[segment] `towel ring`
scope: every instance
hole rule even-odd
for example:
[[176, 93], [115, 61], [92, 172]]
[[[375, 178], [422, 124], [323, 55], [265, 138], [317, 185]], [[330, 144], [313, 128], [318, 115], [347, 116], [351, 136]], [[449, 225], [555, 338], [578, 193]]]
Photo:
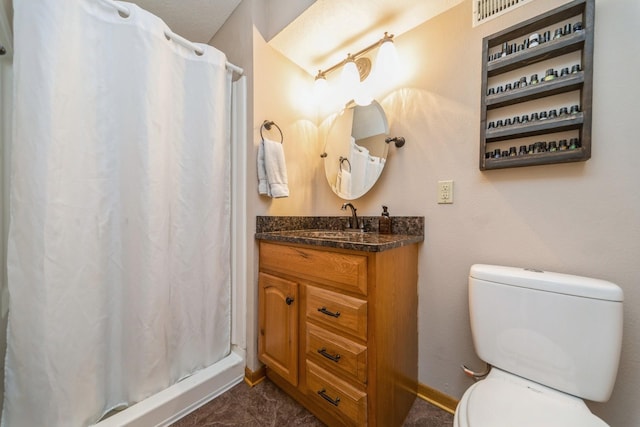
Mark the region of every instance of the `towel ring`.
[[339, 167], [342, 171], [343, 164], [346, 160], [346, 162], [349, 166], [349, 168], [348, 172], [351, 172], [351, 165], [349, 159], [345, 157], [340, 156], [339, 161]]
[[271, 127], [274, 126], [277, 128], [280, 133], [281, 137], [281, 141], [279, 142], [283, 143], [283, 135], [282, 131], [278, 125], [274, 122], [273, 121], [265, 120], [262, 124], [260, 128], [260, 131], [261, 139], [264, 140], [264, 137], [262, 133], [262, 128], [264, 128], [267, 130], [271, 130]]

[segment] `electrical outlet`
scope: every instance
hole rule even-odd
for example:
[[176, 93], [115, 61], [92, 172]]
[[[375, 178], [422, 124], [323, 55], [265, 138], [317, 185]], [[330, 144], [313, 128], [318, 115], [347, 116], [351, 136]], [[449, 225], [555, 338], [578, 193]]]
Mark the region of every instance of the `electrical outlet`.
[[443, 181], [438, 181], [438, 204], [453, 204], [453, 180], [445, 180]]

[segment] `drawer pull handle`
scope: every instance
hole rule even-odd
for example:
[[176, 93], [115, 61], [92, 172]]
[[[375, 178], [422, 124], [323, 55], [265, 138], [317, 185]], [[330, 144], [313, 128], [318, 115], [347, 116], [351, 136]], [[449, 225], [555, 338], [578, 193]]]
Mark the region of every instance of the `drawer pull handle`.
[[336, 313], [327, 310], [326, 307], [321, 307], [316, 310], [326, 315], [337, 318], [339, 317], [341, 313], [339, 312], [334, 312]]
[[330, 354], [325, 350], [327, 349], [323, 347], [323, 348], [317, 350], [318, 354], [319, 353], [326, 358], [327, 358], [333, 361], [333, 362], [337, 362], [340, 360], [341, 356], [338, 354], [334, 355], [336, 356]]
[[339, 397], [336, 397], [335, 400], [330, 397], [326, 394], [326, 389], [323, 388], [317, 392], [320, 396], [328, 402], [337, 407], [339, 405], [340, 399]]
[[291, 305], [294, 301], [294, 299], [290, 297], [287, 296], [285, 301], [287, 305]]

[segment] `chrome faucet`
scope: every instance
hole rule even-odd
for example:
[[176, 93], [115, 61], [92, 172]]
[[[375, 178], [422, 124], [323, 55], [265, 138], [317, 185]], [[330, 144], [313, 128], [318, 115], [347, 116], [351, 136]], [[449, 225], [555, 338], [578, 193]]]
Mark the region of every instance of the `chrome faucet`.
[[359, 223], [358, 218], [356, 213], [357, 209], [350, 203], [344, 203], [341, 208], [342, 210], [346, 210], [348, 206], [351, 210], [352, 215], [350, 219], [349, 227], [355, 230], [359, 228]]

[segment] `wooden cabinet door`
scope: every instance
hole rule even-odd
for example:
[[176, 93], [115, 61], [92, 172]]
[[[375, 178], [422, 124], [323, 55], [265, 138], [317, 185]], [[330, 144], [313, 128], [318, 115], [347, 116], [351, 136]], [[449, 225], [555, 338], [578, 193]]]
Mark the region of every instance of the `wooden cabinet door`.
[[263, 273], [259, 273], [259, 359], [275, 372], [289, 381], [292, 385], [297, 386], [298, 378], [298, 348], [299, 344], [298, 335], [298, 283]]

